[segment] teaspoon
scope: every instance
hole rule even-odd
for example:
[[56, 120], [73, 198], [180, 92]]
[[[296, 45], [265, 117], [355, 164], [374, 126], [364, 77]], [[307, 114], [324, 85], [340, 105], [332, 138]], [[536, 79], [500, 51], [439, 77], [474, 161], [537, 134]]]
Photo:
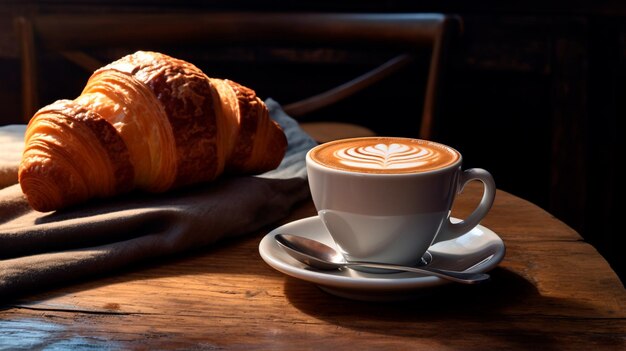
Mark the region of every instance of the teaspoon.
[[299, 236], [287, 234], [276, 234], [275, 238], [277, 242], [290, 256], [303, 263], [311, 267], [326, 270], [335, 270], [344, 267], [359, 267], [385, 269], [412, 272], [428, 275], [435, 276], [456, 282], [467, 284], [475, 284], [489, 279], [489, 275], [484, 273], [477, 273], [461, 272], [442, 270], [430, 267], [412, 267], [388, 264], [369, 262], [346, 261], [342, 254], [338, 252], [334, 249], [318, 241]]

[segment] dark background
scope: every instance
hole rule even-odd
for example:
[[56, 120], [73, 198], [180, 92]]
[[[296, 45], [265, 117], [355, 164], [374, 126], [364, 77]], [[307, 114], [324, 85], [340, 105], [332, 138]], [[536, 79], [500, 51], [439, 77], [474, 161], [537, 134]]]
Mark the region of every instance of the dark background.
[[[330, 12], [437, 12], [459, 15], [463, 24], [462, 35], [455, 39], [447, 69], [435, 139], [451, 145], [464, 154], [465, 166], [486, 168], [494, 175], [498, 187], [535, 203], [572, 227], [599, 250], [624, 281], [626, 270], [623, 224], [618, 226], [617, 200], [623, 197], [623, 172], [624, 126], [626, 111], [626, 3], [618, 1], [526, 1], [521, 5], [511, 1], [292, 1], [103, 1], [0, 1], [0, 124], [21, 123], [26, 119], [21, 115], [19, 50], [13, 27], [13, 17], [41, 14], [86, 13], [95, 14], [239, 11]], [[227, 77], [254, 88], [261, 97], [272, 97], [282, 103], [294, 101], [324, 89], [320, 77], [333, 83], [355, 76], [378, 63], [385, 56], [323, 49], [301, 52], [278, 50], [213, 49], [208, 47], [195, 50], [164, 49], [167, 53], [197, 63], [209, 76]], [[423, 93], [422, 83], [406, 77], [425, 76], [424, 61], [419, 60], [406, 73], [393, 76], [378, 87], [307, 118], [313, 120], [324, 117], [365, 124], [379, 133], [416, 136], [421, 105], [416, 97]], [[47, 104], [58, 98], [74, 98], [79, 94], [90, 74], [54, 55], [41, 56], [42, 66], [41, 104]], [[96, 55], [105, 62], [115, 59], [126, 52], [102, 48]], [[297, 65], [311, 64], [304, 75]], [[401, 117], [390, 125], [390, 115]]]

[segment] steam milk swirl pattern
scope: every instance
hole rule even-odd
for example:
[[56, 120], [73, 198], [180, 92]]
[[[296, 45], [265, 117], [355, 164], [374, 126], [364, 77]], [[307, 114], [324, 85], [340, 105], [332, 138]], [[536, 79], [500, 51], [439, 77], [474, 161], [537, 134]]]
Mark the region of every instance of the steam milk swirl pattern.
[[430, 141], [397, 137], [365, 137], [332, 141], [317, 147], [311, 151], [310, 156], [315, 162], [325, 166], [345, 171], [369, 173], [384, 173], [389, 174], [423, 172], [442, 168], [455, 163], [460, 159], [460, 154], [455, 150], [445, 145]]
[[387, 169], [419, 168], [436, 160], [441, 154], [431, 149], [421, 148], [415, 145], [397, 144], [398, 143], [386, 144], [381, 143], [371, 146], [357, 146], [338, 150], [334, 153], [339, 162], [349, 167], [353, 167], [382, 170]]

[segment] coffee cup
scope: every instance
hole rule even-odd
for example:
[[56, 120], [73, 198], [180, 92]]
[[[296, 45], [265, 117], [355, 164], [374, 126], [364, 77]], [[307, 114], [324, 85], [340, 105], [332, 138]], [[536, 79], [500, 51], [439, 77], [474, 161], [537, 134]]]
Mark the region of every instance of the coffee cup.
[[[428, 248], [437, 242], [457, 238], [475, 228], [489, 211], [495, 198], [496, 186], [491, 174], [484, 169], [476, 168], [462, 170], [462, 155], [451, 147], [431, 141], [397, 137], [363, 137], [337, 140], [318, 145], [306, 154], [306, 164], [311, 194], [320, 219], [347, 260], [377, 262], [404, 265], [417, 265]], [[450, 212], [456, 195], [472, 180], [482, 181], [484, 189], [482, 199], [473, 212], [462, 221], [453, 223], [450, 219]]]

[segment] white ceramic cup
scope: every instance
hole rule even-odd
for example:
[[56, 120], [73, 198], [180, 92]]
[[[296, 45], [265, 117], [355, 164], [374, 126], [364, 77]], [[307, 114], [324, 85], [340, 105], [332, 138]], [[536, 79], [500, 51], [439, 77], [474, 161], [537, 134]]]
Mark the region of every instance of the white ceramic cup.
[[[306, 162], [311, 194], [320, 218], [346, 258], [352, 261], [365, 261], [407, 265], [416, 265], [430, 246], [437, 242], [456, 238], [476, 227], [489, 211], [495, 198], [496, 186], [491, 174], [485, 170], [477, 168], [461, 170], [462, 157], [459, 152], [445, 145], [417, 139], [370, 137], [364, 138], [346, 139], [318, 145], [307, 153]], [[465, 184], [473, 180], [480, 180], [484, 185], [483, 197], [475, 210], [463, 221], [456, 223], [450, 222], [450, 211], [456, 195], [461, 192]], [[411, 166], [404, 169], [402, 164], [411, 158], [411, 152], [426, 154], [430, 151], [449, 153], [447, 163], [436, 165], [425, 170]], [[355, 150], [328, 153], [330, 147], [341, 148], [350, 145]], [[408, 152], [396, 152], [405, 144], [418, 149]], [[334, 158], [348, 158], [348, 165], [338, 164]], [[325, 147], [327, 151], [323, 161], [320, 155]], [[361, 162], [365, 164], [365, 168], [359, 169]], [[349, 156], [350, 152], [354, 152], [356, 157]]]

